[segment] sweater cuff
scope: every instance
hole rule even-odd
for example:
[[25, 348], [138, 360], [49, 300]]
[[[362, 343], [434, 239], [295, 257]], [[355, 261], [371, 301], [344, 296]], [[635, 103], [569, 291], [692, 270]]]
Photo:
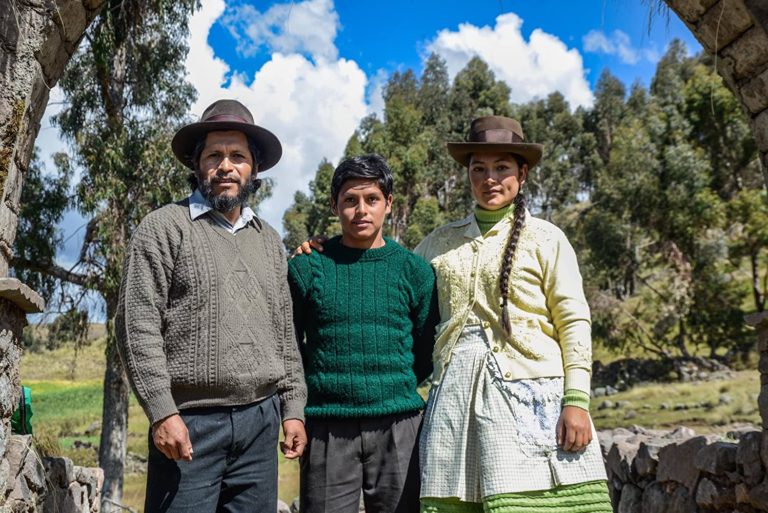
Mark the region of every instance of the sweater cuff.
[[157, 422], [175, 414], [179, 413], [171, 392], [168, 390], [150, 398], [145, 401], [144, 408], [151, 425], [153, 425]]
[[564, 390], [578, 390], [588, 395], [590, 394], [591, 390], [590, 386], [591, 382], [591, 373], [585, 369], [579, 368], [566, 369], [564, 380]]
[[562, 406], [575, 406], [585, 410], [589, 411], [590, 400], [590, 396], [584, 392], [579, 390], [571, 389], [567, 389], [563, 397]]
[[287, 396], [288, 395], [279, 395], [282, 421], [292, 419], [296, 419], [305, 422], [304, 408], [306, 403], [305, 399]]

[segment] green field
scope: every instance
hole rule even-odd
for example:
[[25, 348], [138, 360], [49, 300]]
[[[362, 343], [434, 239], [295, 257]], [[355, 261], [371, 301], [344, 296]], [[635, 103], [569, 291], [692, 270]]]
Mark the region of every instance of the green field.
[[[104, 342], [97, 332], [93, 342], [75, 354], [71, 348], [24, 354], [21, 367], [23, 383], [32, 389], [34, 414], [33, 424], [39, 448], [49, 454], [60, 454], [71, 458], [78, 465], [96, 466], [99, 435], [98, 425], [102, 409], [102, 380], [104, 369]], [[742, 370], [734, 374], [734, 380], [672, 384], [647, 384], [607, 397], [592, 399], [592, 413], [597, 429], [604, 429], [637, 424], [651, 429], [685, 425], [701, 432], [725, 432], [733, 423], [759, 423], [756, 398], [760, 385], [757, 370]], [[129, 412], [129, 459], [133, 468], [141, 471], [147, 452], [148, 421], [133, 397]], [[298, 463], [284, 460], [280, 454], [279, 481], [279, 497], [289, 504], [298, 494]], [[138, 511], [142, 510], [145, 476], [138, 471], [125, 475], [124, 504]], [[599, 409], [603, 401], [610, 401], [614, 407]], [[600, 353], [604, 359], [613, 355]]]

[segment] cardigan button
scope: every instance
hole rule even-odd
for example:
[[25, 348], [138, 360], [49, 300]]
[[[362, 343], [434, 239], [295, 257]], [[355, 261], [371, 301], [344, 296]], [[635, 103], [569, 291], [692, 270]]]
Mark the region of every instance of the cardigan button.
[[482, 322], [482, 326], [484, 329], [488, 329], [490, 327], [490, 323], [488, 321], [484, 321]]
[[501, 349], [497, 346], [494, 346], [492, 349], [492, 350], [494, 353], [498, 353], [500, 350]]
[[511, 372], [507, 372], [504, 374], [505, 378], [507, 378], [508, 379], [512, 377]]

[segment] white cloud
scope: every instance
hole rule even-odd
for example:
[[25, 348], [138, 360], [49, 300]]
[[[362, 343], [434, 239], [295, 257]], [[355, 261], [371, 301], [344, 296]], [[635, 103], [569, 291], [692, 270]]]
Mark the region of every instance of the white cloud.
[[295, 53], [309, 55], [316, 59], [335, 60], [339, 54], [334, 42], [339, 25], [339, 17], [335, 11], [332, 0], [308, 0], [304, 2], [277, 4], [262, 13], [251, 5], [237, 5], [228, 10], [222, 21], [238, 43], [237, 50], [246, 56], [255, 55], [263, 46], [269, 51], [286, 54]]
[[[190, 26], [190, 49], [187, 60], [188, 78], [198, 91], [199, 96], [192, 113], [199, 116], [207, 105], [220, 98], [235, 98], [245, 104], [253, 113], [256, 123], [274, 132], [283, 144], [283, 156], [279, 164], [264, 175], [274, 179], [275, 185], [272, 197], [261, 205], [259, 214], [278, 230], [282, 231], [282, 214], [292, 203], [295, 190], [308, 190], [308, 185], [323, 157], [335, 161], [340, 158], [348, 140], [368, 110], [365, 100], [367, 78], [356, 62], [348, 60], [319, 58], [314, 62], [299, 53], [277, 52], [247, 81], [239, 74], [232, 76], [228, 86], [224, 86], [230, 70], [207, 43], [207, 37], [211, 28], [224, 12], [226, 7], [223, 0], [211, 0], [203, 3], [203, 9], [193, 16]], [[300, 12], [326, 5], [325, 0], [311, 0], [293, 5], [293, 12]], [[335, 34], [335, 26], [326, 28], [326, 35]], [[277, 10], [288, 6], [276, 5], [269, 10]], [[326, 57], [335, 53], [335, 46], [333, 52], [321, 51]]]
[[498, 78], [506, 82], [511, 88], [510, 101], [521, 103], [537, 98], [542, 98], [555, 91], [560, 91], [573, 108], [577, 106], [592, 106], [593, 97], [586, 79], [581, 54], [575, 49], [570, 49], [557, 37], [537, 28], [532, 32], [528, 42], [523, 37], [521, 31], [522, 19], [513, 12], [497, 16], [495, 27], [479, 27], [469, 24], [460, 24], [456, 32], [446, 29], [439, 32], [434, 40], [427, 45], [427, 52], [435, 52], [446, 60], [449, 72], [452, 77], [473, 57], [478, 56], [488, 64]]
[[640, 49], [633, 47], [630, 37], [621, 30], [614, 30], [610, 37], [600, 30], [593, 30], [583, 37], [583, 47], [585, 52], [615, 55], [625, 64], [633, 65], [638, 63], [642, 58], [653, 63], [659, 60], [658, 52], [652, 48], [648, 48]]

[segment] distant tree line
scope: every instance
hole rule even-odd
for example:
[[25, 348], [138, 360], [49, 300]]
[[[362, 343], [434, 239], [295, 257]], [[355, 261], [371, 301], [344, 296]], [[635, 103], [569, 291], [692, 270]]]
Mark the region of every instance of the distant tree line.
[[[634, 346], [664, 357], [689, 354], [690, 348], [699, 347], [713, 356], [729, 351], [747, 351], [752, 342], [743, 319], [745, 313], [764, 310], [768, 276], [768, 206], [755, 143], [742, 110], [705, 55], [689, 57], [682, 42], [674, 41], [659, 63], [649, 88], [637, 83], [628, 88], [606, 69], [597, 82], [593, 107], [572, 109], [560, 92], [525, 104], [510, 104], [510, 90], [480, 58], [474, 58], [450, 81], [445, 62], [438, 55], [429, 56], [420, 77], [410, 70], [393, 74], [385, 86], [383, 120], [374, 115], [364, 118], [346, 146], [345, 156], [374, 152], [386, 156], [395, 176], [395, 201], [386, 228], [389, 236], [411, 248], [437, 226], [468, 214], [473, 207], [464, 170], [453, 162], [445, 148], [445, 141], [464, 140], [470, 119], [484, 114], [508, 115], [521, 120], [527, 140], [545, 144], [544, 159], [531, 173], [525, 187], [533, 214], [558, 224], [576, 246], [592, 310], [595, 341], [618, 350]], [[307, 194], [298, 191], [284, 216], [285, 244], [290, 249], [311, 235], [335, 235], [339, 229], [328, 207], [332, 163], [322, 161]]]

